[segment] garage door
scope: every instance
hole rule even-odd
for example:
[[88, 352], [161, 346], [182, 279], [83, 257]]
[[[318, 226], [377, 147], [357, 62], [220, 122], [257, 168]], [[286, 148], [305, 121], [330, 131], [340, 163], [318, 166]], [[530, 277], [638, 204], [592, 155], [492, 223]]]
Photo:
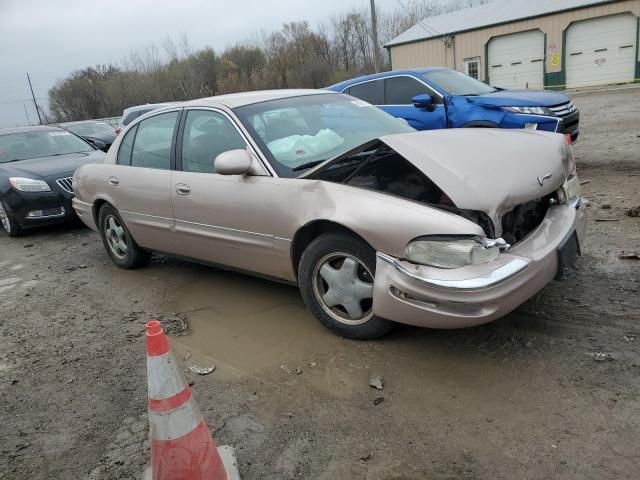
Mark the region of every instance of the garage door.
[[510, 89], [537, 88], [543, 88], [544, 60], [544, 34], [540, 31], [523, 32], [494, 38], [490, 41], [488, 49], [489, 64], [489, 84]]
[[566, 52], [566, 72], [567, 86], [572, 87], [613, 82], [633, 81], [635, 72], [637, 18], [631, 14], [624, 14], [583, 21], [573, 24], [568, 28], [566, 38], [567, 45]]

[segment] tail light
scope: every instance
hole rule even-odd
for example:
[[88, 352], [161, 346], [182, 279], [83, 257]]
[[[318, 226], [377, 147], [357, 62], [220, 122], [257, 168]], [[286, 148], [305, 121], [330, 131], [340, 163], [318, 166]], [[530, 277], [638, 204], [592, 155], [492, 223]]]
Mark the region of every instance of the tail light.
[[565, 137], [568, 145], [572, 145], [572, 141], [571, 134], [566, 132]]

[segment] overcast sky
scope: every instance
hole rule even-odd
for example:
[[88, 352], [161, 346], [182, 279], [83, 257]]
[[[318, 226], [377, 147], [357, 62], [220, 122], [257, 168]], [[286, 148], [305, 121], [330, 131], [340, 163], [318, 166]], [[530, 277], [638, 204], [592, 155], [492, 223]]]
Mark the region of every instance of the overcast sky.
[[[28, 0], [0, 0], [0, 126], [27, 125], [25, 105], [32, 122], [37, 121], [26, 78], [26, 71], [30, 73], [37, 101], [46, 106], [48, 89], [59, 79], [63, 78], [71, 71], [91, 65], [120, 62], [130, 51], [142, 48], [152, 43], [159, 44], [165, 36], [169, 35], [176, 39], [185, 31], [193, 49], [211, 45], [217, 52], [230, 44], [251, 38], [262, 30], [268, 32], [278, 29], [284, 22], [307, 19], [312, 25], [328, 20], [332, 14], [355, 7], [367, 7], [370, 0]], [[383, 10], [399, 8], [396, 0], [376, 0], [377, 8]]]

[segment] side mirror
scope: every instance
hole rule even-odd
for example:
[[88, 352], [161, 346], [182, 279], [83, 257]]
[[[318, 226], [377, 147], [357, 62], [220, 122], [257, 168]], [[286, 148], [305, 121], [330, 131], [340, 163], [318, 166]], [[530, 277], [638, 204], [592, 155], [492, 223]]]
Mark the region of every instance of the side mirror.
[[243, 175], [249, 172], [252, 162], [252, 158], [248, 152], [242, 148], [221, 153], [214, 160], [214, 169], [216, 173], [223, 175]]
[[98, 149], [106, 152], [107, 150], [106, 145], [104, 142], [97, 140], [96, 140], [92, 143], [94, 147]]
[[433, 97], [428, 94], [419, 94], [412, 98], [413, 106], [420, 109], [425, 109], [428, 111], [434, 111], [435, 107]]

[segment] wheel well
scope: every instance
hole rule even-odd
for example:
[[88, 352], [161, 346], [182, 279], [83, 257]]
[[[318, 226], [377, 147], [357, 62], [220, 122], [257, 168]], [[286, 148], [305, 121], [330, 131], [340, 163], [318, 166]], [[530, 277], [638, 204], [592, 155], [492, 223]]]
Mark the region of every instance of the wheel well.
[[106, 204], [108, 204], [109, 203], [105, 200], [103, 199], [99, 199], [94, 202], [93, 209], [93, 215], [96, 226], [98, 225], [98, 221], [100, 209]]
[[317, 220], [307, 224], [299, 229], [294, 236], [291, 247], [291, 258], [294, 274], [297, 276], [298, 269], [301, 258], [308, 245], [316, 238], [320, 235], [328, 233], [340, 233], [356, 237], [369, 245], [366, 240], [352, 230], [338, 223], [327, 220]]
[[463, 124], [463, 128], [500, 128], [499, 125], [489, 121], [479, 120], [477, 121], [471, 121], [464, 125]]

